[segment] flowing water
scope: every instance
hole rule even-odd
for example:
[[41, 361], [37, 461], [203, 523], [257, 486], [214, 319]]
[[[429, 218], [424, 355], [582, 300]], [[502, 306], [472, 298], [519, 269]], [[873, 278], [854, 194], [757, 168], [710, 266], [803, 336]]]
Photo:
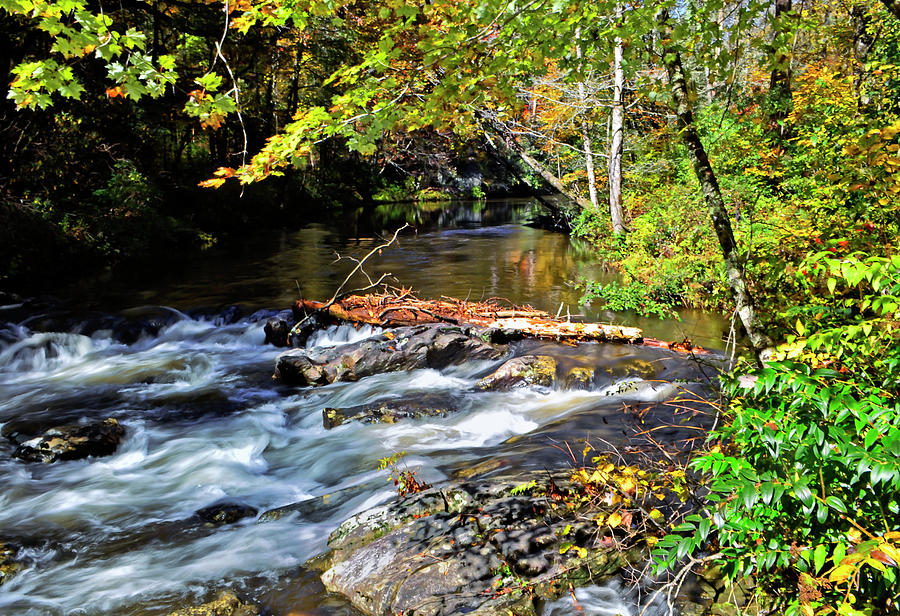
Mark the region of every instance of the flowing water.
[[[360, 257], [379, 242], [377, 234], [343, 222], [250, 240], [238, 253], [214, 252], [150, 280], [102, 280], [65, 290], [69, 304], [36, 304], [29, 314], [14, 306], [0, 310], [0, 423], [5, 434], [36, 434], [50, 426], [115, 417], [126, 429], [126, 437], [111, 457], [30, 465], [13, 459], [14, 443], [0, 440], [0, 540], [18, 545], [22, 570], [0, 587], [0, 614], [164, 614], [229, 585], [252, 598], [272, 614], [353, 614], [347, 604], [324, 593], [316, 577], [302, 569], [303, 562], [325, 549], [328, 534], [346, 517], [391, 498], [393, 490], [377, 467], [379, 459], [401, 450], [425, 482], [438, 483], [475, 465], [540, 469], [571, 464], [560, 443], [591, 439], [620, 442], [628, 430], [621, 411], [624, 403], [654, 402], [672, 396], [680, 386], [635, 376], [627, 367], [653, 365], [653, 376], [668, 381], [698, 381], [703, 369], [670, 351], [610, 344], [567, 347], [532, 342], [519, 347], [554, 354], [562, 365], [586, 363], [604, 368], [610, 377], [589, 392], [528, 388], [505, 393], [473, 393], [473, 384], [499, 362], [473, 362], [447, 369], [388, 374], [314, 389], [283, 386], [270, 380], [278, 350], [264, 344], [265, 309], [282, 309], [297, 297], [297, 282], [306, 297], [329, 297], [354, 264], [335, 260], [335, 253]], [[456, 207], [433, 212], [366, 268], [373, 278], [387, 272], [425, 296], [502, 297], [550, 310], [577, 312], [577, 292], [567, 283], [579, 275], [595, 278], [609, 275], [590, 261], [589, 252], [562, 235], [522, 225], [532, 211], [526, 203]], [[322, 425], [322, 409], [422, 394], [437, 393], [455, 400], [456, 414], [386, 425], [347, 424], [328, 431]], [[196, 511], [219, 502], [240, 503], [262, 511], [302, 501], [309, 505], [291, 516], [258, 525], [254, 517], [215, 528], [196, 519]], [[710, 347], [720, 346], [723, 320], [688, 312], [681, 323], [640, 321], [650, 335], [669, 338], [689, 337]], [[606, 588], [583, 591], [577, 607], [561, 602], [548, 606], [546, 613], [629, 614], [634, 602], [612, 603]], [[316, 333], [308, 345], [334, 345], [362, 339], [376, 331], [343, 326]], [[629, 315], [600, 314], [601, 318], [634, 321]]]

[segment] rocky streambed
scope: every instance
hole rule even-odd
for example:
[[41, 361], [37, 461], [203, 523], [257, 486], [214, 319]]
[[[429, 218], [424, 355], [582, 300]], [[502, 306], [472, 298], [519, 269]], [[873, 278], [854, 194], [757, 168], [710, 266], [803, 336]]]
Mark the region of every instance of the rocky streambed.
[[[690, 451], [713, 419], [702, 400], [719, 361], [714, 355], [696, 359], [676, 351], [615, 343], [563, 343], [528, 339], [500, 329], [446, 323], [379, 329], [312, 319], [292, 335], [293, 314], [261, 313], [208, 318], [177, 314], [151, 328], [121, 327], [128, 340], [109, 329], [49, 334], [22, 326], [10, 327], [0, 356], [2, 388], [19, 406], [1, 405], [6, 473], [13, 478], [12, 515], [22, 515], [45, 483], [44, 510], [0, 539], [0, 603], [19, 613], [75, 613], [63, 606], [76, 586], [68, 571], [83, 578], [125, 568], [134, 582], [116, 597], [116, 584], [90, 580], [86, 614], [291, 614], [292, 599], [272, 599], [271, 583], [248, 578], [276, 569], [279, 584], [292, 585], [291, 567], [315, 577], [321, 604], [368, 615], [553, 614], [560, 597], [626, 572], [639, 576], [654, 541], [693, 506], [675, 462]], [[723, 588], [712, 578], [701, 585], [705, 595], [679, 597], [682, 611], [700, 613], [716, 603]], [[93, 491], [95, 502], [66, 502], [79, 489]], [[375, 472], [373, 461], [387, 456], [386, 470]], [[75, 403], [69, 389], [75, 379], [79, 384]], [[189, 592], [178, 576], [202, 590]], [[390, 472], [397, 489], [383, 483]], [[295, 347], [277, 352], [271, 344]]]

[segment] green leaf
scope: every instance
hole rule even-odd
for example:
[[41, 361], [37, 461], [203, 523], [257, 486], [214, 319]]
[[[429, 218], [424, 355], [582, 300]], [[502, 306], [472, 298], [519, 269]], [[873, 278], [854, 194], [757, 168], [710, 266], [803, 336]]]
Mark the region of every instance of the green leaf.
[[834, 495], [830, 495], [825, 499], [826, 503], [830, 507], [842, 513], [846, 513], [847, 509], [846, 506], [840, 498]]
[[824, 565], [829, 550], [825, 544], [818, 544], [814, 550], [813, 555], [814, 574], [818, 575]]

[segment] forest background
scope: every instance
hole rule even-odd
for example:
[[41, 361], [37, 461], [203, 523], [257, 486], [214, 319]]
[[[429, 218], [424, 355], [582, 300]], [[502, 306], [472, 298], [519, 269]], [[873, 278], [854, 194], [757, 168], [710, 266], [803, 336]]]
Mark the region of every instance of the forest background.
[[900, 258], [900, 5], [896, 1], [580, 2], [560, 0], [448, 2], [282, 0], [103, 2], [80, 0], [0, 0], [2, 67], [11, 89], [0, 113], [0, 281], [13, 285], [105, 265], [129, 266], [188, 243], [198, 248], [250, 226], [293, 225], [325, 211], [391, 200], [558, 190], [570, 199], [562, 214], [574, 234], [594, 242], [598, 257], [621, 272], [621, 283], [602, 287], [585, 283], [586, 298], [604, 300], [610, 307], [666, 316], [681, 305], [733, 313], [762, 362], [726, 384], [726, 420], [696, 464], [711, 491], [707, 507], [657, 546], [663, 569], [707, 548], [734, 580], [752, 574], [787, 613], [868, 614], [897, 611], [900, 552]]

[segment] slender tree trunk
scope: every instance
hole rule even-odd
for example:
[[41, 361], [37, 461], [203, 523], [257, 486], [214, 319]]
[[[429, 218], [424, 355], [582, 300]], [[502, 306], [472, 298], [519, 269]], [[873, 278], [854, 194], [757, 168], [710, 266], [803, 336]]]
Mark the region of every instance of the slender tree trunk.
[[536, 172], [549, 184], [556, 190], [570, 200], [574, 202], [581, 208], [590, 210], [594, 209], [591, 203], [579, 195], [573, 193], [567, 189], [557, 175], [555, 175], [538, 161], [532, 157], [520, 146], [513, 142], [510, 148], [530, 167]]
[[[596, 180], [593, 156], [587, 121], [582, 115], [581, 124], [581, 128], [583, 147], [585, 154], [585, 160], [590, 201], [593, 208], [598, 215], [600, 214], [600, 209], [596, 186]], [[585, 109], [587, 99], [584, 81], [579, 81], [577, 85], [579, 98], [579, 102], [582, 107], [582, 113], [586, 113]], [[583, 58], [583, 53], [580, 41], [581, 30], [577, 27], [576, 32], [576, 54], [580, 65]]]
[[869, 5], [858, 1], [853, 3], [850, 10], [851, 24], [854, 35], [854, 54], [856, 61], [854, 68], [854, 88], [856, 92], [859, 106], [861, 107], [869, 104], [870, 96], [863, 91], [865, 76], [865, 65], [875, 39], [869, 29]]
[[663, 61], [668, 74], [680, 134], [701, 187], [710, 217], [712, 221], [723, 256], [728, 280], [734, 299], [737, 313], [747, 333], [757, 357], [765, 349], [773, 344], [762, 328], [755, 310], [730, 222], [718, 182], [694, 123], [692, 104], [689, 95], [686, 75], [679, 52], [671, 45], [672, 28], [666, 11], [660, 11], [659, 18]]
[[[573, 193], [567, 189], [557, 175], [555, 175], [538, 161], [531, 156], [517, 143], [512, 139], [507, 141], [502, 134], [498, 134], [496, 141], [489, 138], [489, 142], [496, 147], [495, 143], [499, 143], [501, 148], [508, 150], [514, 153], [533, 170], [537, 173], [551, 186], [569, 200], [574, 202], [583, 209], [591, 210], [593, 208], [590, 202], [579, 195]], [[492, 127], [492, 131], [497, 131], [497, 127]]]
[[792, 104], [791, 78], [792, 74], [790, 54], [785, 47], [783, 36], [786, 31], [785, 22], [787, 15], [792, 9], [792, 0], [775, 0], [773, 41], [774, 63], [770, 78], [769, 98], [772, 109], [770, 116], [773, 131], [779, 141], [784, 141], [790, 138], [791, 132], [791, 127], [787, 120]]
[[[623, 98], [624, 82], [624, 47], [622, 39], [617, 36], [615, 40], [614, 59], [614, 79], [613, 102], [611, 113], [611, 133], [608, 169], [609, 197], [610, 213], [614, 232], [617, 236], [626, 232], [622, 207], [622, 159], [624, 136], [624, 102]], [[623, 17], [623, 9], [621, 3], [616, 6], [616, 19], [619, 24]]]

